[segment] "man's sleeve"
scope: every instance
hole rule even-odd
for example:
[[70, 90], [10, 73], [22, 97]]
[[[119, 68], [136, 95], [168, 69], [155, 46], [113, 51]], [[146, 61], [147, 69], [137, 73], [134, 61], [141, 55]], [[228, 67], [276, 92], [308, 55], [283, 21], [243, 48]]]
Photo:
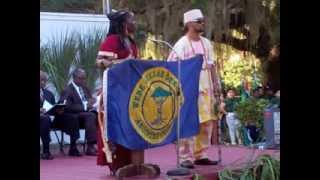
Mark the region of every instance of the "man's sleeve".
[[61, 94], [60, 98], [59, 103], [64, 103], [62, 102], [66, 101], [66, 108], [65, 106], [64, 112], [74, 113], [83, 112], [84, 110], [83, 106], [82, 104], [78, 104], [74, 103], [70, 95], [70, 93], [66, 88]]
[[206, 63], [211, 64], [215, 64], [214, 61], [214, 51], [213, 46], [210, 42], [209, 39], [207, 42], [209, 47], [208, 54], [208, 62]]
[[183, 57], [184, 53], [184, 49], [182, 44], [181, 41], [179, 41], [174, 45], [173, 49], [175, 50], [171, 50], [171, 51], [167, 59], [167, 61], [176, 61], [180, 59], [178, 58], [183, 58], [184, 56]]
[[63, 103], [66, 99], [66, 102], [68, 98], [68, 94], [65, 88], [61, 93], [60, 96], [58, 103]]

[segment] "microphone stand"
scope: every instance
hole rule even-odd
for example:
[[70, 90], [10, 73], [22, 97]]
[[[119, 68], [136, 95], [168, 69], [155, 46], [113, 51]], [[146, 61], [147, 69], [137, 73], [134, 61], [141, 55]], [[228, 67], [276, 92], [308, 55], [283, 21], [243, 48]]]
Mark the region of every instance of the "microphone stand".
[[[218, 164], [220, 164], [221, 166], [222, 160], [222, 152], [221, 148], [222, 138], [221, 140], [222, 130], [221, 132], [222, 121], [222, 117], [218, 119], [218, 124], [217, 122], [218, 128], [217, 126], [218, 130]], [[219, 92], [219, 97], [215, 97], [217, 102], [219, 102], [216, 104], [220, 105], [221, 103], [220, 97], [221, 93], [221, 83], [220, 79], [218, 75], [219, 73], [216, 66], [215, 66], [213, 70], [216, 72], [214, 73], [217, 78], [216, 79], [218, 86]]]
[[[177, 157], [176, 168], [171, 170], [167, 171], [167, 175], [170, 176], [183, 176], [190, 175], [191, 173], [191, 171], [189, 169], [181, 167], [180, 164], [180, 154], [179, 150], [180, 144], [180, 94], [181, 96], [180, 88], [178, 87], [177, 93], [178, 97], [178, 104], [177, 123], [177, 146], [176, 144]], [[165, 41], [147, 38], [149, 40], [155, 43], [161, 43], [166, 45], [177, 55], [178, 59], [178, 82], [180, 86], [181, 83], [181, 57], [179, 57], [179, 55], [175, 50], [171, 44]]]

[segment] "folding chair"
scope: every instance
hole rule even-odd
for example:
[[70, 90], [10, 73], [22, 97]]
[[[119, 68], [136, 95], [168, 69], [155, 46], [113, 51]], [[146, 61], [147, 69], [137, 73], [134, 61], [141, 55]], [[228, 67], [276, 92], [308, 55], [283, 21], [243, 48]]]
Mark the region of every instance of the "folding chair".
[[[54, 133], [56, 137], [59, 144], [59, 148], [61, 153], [64, 154], [65, 154], [64, 151], [63, 147], [64, 143], [64, 136], [63, 131], [59, 129], [54, 127], [55, 128], [51, 128], [51, 129]], [[61, 135], [61, 141], [59, 138], [57, 134], [57, 131], [60, 131]]]
[[[64, 146], [64, 134], [62, 130], [54, 128], [54, 129], [51, 130], [54, 132], [54, 133], [56, 137], [59, 144], [59, 148], [61, 153], [64, 155], [65, 155], [64, 148], [63, 150]], [[85, 153], [86, 144], [86, 140], [84, 137], [84, 140], [79, 142], [79, 145], [80, 143], [83, 147], [83, 152]], [[61, 133], [61, 141], [58, 136], [57, 131], [60, 131]]]

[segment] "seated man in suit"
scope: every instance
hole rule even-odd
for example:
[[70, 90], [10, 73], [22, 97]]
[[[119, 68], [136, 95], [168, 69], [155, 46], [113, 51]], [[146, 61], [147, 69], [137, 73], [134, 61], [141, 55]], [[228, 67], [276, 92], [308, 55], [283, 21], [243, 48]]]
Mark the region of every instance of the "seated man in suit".
[[45, 110], [43, 107], [42, 109], [44, 101], [46, 101], [53, 105], [54, 103], [55, 105], [55, 99], [53, 94], [49, 90], [45, 89], [48, 79], [48, 77], [46, 73], [40, 70], [40, 136], [42, 141], [43, 147], [43, 154], [41, 154], [41, 159], [50, 160], [54, 159], [50, 152], [49, 148], [49, 144], [51, 140], [50, 137], [50, 131], [51, 121], [50, 116], [45, 114]]
[[86, 87], [86, 73], [82, 68], [78, 68], [73, 71], [72, 75], [73, 79], [71, 83], [65, 88], [61, 94], [59, 102], [61, 103], [66, 102], [63, 114], [56, 116], [55, 124], [59, 127], [70, 136], [70, 140], [71, 142], [69, 152], [69, 156], [81, 156], [76, 146], [76, 142], [80, 136], [79, 129], [84, 126], [85, 130], [85, 137], [87, 141], [87, 146], [86, 155], [96, 155], [96, 151], [95, 147], [97, 135], [96, 134], [97, 118], [96, 113], [92, 112], [92, 108], [95, 101], [92, 97], [90, 90]]

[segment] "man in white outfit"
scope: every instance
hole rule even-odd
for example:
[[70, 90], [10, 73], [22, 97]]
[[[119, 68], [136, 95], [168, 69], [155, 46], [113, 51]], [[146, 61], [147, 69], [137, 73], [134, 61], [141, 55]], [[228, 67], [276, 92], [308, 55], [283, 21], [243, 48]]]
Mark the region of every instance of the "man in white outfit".
[[174, 51], [171, 52], [168, 58], [168, 61], [176, 61], [179, 59], [187, 59], [199, 54], [203, 55], [203, 65], [200, 77], [198, 106], [199, 104], [200, 133], [197, 136], [185, 139], [181, 139], [180, 144], [180, 163], [182, 167], [189, 168], [194, 168], [193, 163], [199, 165], [216, 165], [218, 161], [213, 161], [208, 158], [208, 149], [211, 144], [211, 140], [213, 125], [213, 123], [217, 123], [218, 117], [214, 108], [214, 104], [217, 102], [218, 92], [220, 92], [220, 84], [213, 58], [213, 47], [210, 41], [202, 36], [201, 35], [204, 31], [204, 18], [202, 12], [198, 9], [194, 9], [184, 13], [184, 19], [185, 35], [179, 39], [177, 43], [174, 46]]

